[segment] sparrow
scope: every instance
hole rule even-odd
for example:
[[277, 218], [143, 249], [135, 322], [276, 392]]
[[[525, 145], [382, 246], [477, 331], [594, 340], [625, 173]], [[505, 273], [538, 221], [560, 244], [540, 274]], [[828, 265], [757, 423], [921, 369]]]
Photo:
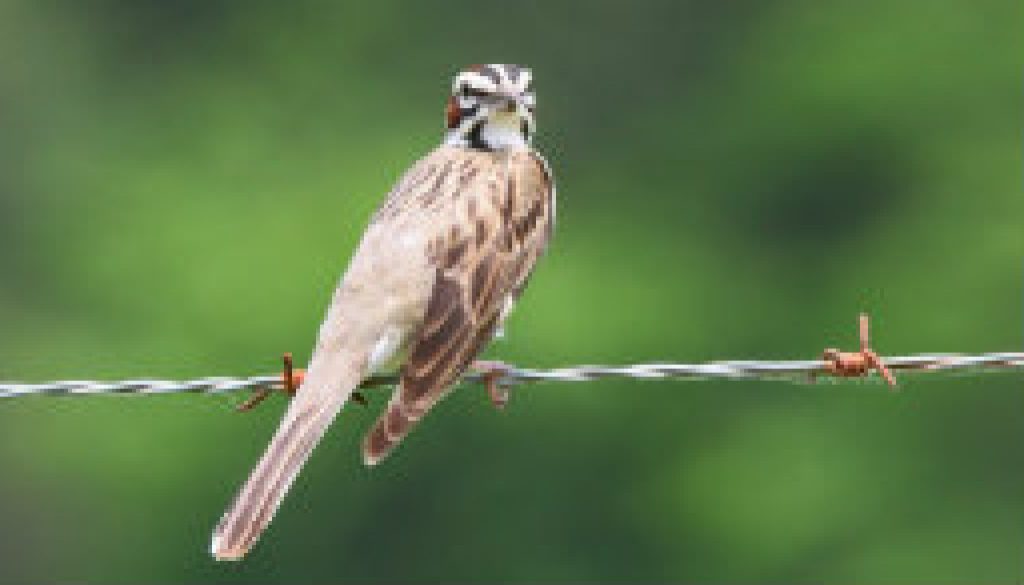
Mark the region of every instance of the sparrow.
[[535, 129], [535, 97], [530, 69], [509, 63], [471, 66], [455, 75], [446, 108], [446, 130], [442, 143], [406, 171], [373, 216], [335, 291], [302, 381], [265, 452], [212, 533], [211, 555], [220, 561], [243, 558], [269, 524], [291, 484], [339, 411], [364, 380], [375, 373], [397, 370], [399, 381], [386, 407], [362, 441], [362, 459], [367, 466], [377, 465], [449, 391], [493, 338], [519, 298], [551, 237], [555, 213], [555, 184], [547, 162], [531, 145]]

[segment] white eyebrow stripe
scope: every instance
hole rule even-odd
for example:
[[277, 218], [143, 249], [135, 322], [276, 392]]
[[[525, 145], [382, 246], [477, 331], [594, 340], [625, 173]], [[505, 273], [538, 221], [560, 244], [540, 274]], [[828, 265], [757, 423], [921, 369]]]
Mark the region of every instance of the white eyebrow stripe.
[[494, 91], [498, 88], [489, 78], [474, 72], [464, 72], [457, 76], [453, 88], [453, 93], [457, 93], [460, 89], [462, 85], [467, 84], [475, 88], [483, 89], [487, 91]]

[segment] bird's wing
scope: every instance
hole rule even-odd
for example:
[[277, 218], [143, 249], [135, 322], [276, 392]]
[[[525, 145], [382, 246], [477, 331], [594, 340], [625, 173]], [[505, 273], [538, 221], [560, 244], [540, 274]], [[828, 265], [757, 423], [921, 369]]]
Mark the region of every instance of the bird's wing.
[[451, 224], [441, 227], [428, 247], [434, 280], [422, 322], [410, 345], [408, 357], [401, 370], [401, 382], [386, 411], [367, 435], [363, 444], [364, 462], [373, 465], [390, 451], [446, 392], [492, 338], [507, 298], [519, 294], [551, 237], [554, 200], [553, 181], [544, 161], [535, 152], [521, 151], [503, 154], [461, 152], [462, 162], [454, 165], [455, 181], [463, 184], [444, 205], [450, 206]]

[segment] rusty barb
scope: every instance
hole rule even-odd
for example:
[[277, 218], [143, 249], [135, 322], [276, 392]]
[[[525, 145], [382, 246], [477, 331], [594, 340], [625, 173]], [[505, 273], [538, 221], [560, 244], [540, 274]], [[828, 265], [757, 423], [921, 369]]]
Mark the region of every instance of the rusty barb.
[[866, 313], [860, 313], [859, 321], [860, 352], [843, 352], [834, 348], [825, 349], [822, 355], [825, 373], [838, 377], [864, 377], [873, 370], [877, 371], [892, 388], [896, 388], [897, 384], [893, 375], [880, 357], [871, 347], [870, 341], [869, 318]]
[[293, 397], [301, 385], [304, 378], [304, 369], [295, 370], [293, 366], [293, 356], [289, 351], [282, 355], [283, 368], [281, 378], [280, 386], [269, 386], [255, 390], [249, 398], [240, 404], [236, 406], [236, 411], [243, 412], [251, 410], [265, 400], [274, 390], [279, 390], [285, 393], [289, 398]]

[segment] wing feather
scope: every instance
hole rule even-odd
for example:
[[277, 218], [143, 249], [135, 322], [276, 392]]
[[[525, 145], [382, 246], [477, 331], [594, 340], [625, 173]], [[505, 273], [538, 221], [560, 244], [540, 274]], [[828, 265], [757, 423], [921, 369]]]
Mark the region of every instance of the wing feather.
[[[369, 464], [375, 463], [388, 453], [426, 412], [441, 399], [493, 337], [508, 301], [519, 296], [550, 238], [553, 207], [553, 183], [546, 165], [536, 153], [523, 151], [505, 155], [480, 154], [475, 165], [464, 164], [454, 167], [460, 188], [448, 203], [453, 223], [438, 230], [439, 236], [433, 246], [436, 275], [422, 324], [411, 345], [409, 355], [401, 371], [401, 383], [388, 407], [364, 441], [364, 459]], [[437, 196], [431, 203], [444, 205]]]

